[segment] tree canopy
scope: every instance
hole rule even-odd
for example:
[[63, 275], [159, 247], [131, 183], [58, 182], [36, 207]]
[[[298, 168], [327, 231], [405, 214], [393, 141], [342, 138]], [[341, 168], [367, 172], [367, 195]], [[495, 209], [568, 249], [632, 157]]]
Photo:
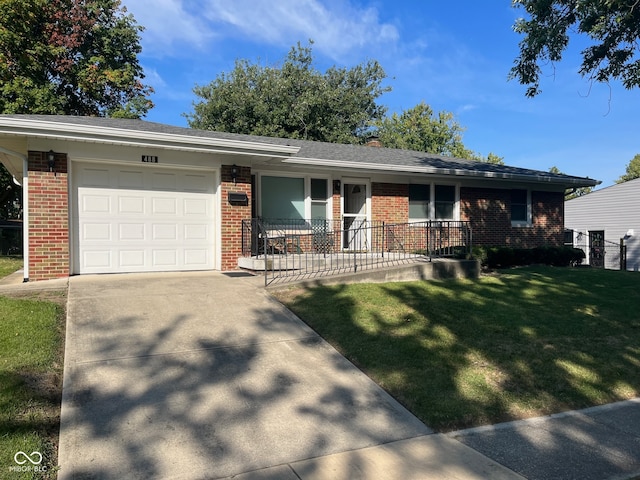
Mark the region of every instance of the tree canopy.
[[636, 154], [629, 162], [626, 167], [626, 172], [617, 179], [615, 183], [621, 183], [638, 178], [640, 178], [640, 154]]
[[120, 0], [3, 0], [0, 4], [0, 113], [63, 114], [128, 117], [137, 118], [144, 115], [153, 105], [148, 98], [152, 90], [141, 82], [145, 76], [136, 56], [141, 52], [139, 33], [143, 30], [120, 4]]
[[513, 6], [525, 9], [529, 19], [519, 19], [514, 26], [514, 30], [525, 36], [520, 43], [520, 53], [510, 73], [510, 78], [517, 79], [522, 85], [528, 85], [526, 95], [532, 97], [540, 93], [540, 76], [542, 72], [541, 64], [560, 61], [570, 41], [570, 33], [584, 34], [591, 39], [593, 44], [582, 51], [582, 62], [579, 73], [591, 80], [604, 83], [617, 78], [628, 89], [640, 86], [640, 60], [638, 56], [640, 45], [637, 40], [640, 35], [640, 4], [635, 0], [512, 0]]
[[390, 89], [381, 84], [387, 75], [377, 61], [369, 61], [349, 69], [332, 67], [323, 74], [314, 67], [311, 43], [305, 47], [299, 43], [293, 47], [280, 67], [264, 66], [253, 64], [246, 60], [237, 60], [234, 69], [228, 74], [222, 73], [208, 85], [194, 87], [194, 93], [203, 100], [194, 104], [194, 112], [185, 115], [191, 128], [215, 130], [237, 133], [305, 139], [338, 143], [358, 143], [364, 135], [372, 121], [381, 119], [387, 109], [376, 103], [377, 98]]
[[404, 111], [399, 115], [395, 113], [382, 119], [375, 124], [377, 134], [383, 146], [387, 147], [413, 150], [454, 157], [488, 162], [498, 164], [503, 164], [502, 158], [492, 153], [485, 158], [465, 147], [462, 140], [464, 129], [455, 119], [453, 113], [441, 111], [436, 114], [430, 106], [422, 102], [412, 108]]

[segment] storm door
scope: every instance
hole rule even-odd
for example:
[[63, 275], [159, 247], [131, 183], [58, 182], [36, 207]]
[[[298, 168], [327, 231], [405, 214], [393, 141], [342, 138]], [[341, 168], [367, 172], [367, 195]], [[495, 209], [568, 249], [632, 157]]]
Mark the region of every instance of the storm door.
[[367, 184], [363, 183], [343, 183], [344, 198], [343, 226], [344, 231], [342, 248], [354, 251], [367, 251], [369, 248], [368, 235], [367, 208]]
[[605, 262], [605, 232], [600, 230], [596, 231], [589, 231], [589, 244], [590, 246], [589, 263], [592, 267], [597, 268], [604, 268]]

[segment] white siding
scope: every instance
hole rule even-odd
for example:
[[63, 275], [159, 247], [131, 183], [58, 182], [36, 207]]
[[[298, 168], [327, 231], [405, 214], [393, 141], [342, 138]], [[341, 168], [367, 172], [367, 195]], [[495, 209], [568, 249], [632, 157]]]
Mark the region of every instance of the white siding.
[[605, 230], [605, 238], [608, 242], [619, 243], [621, 238], [625, 236], [629, 230], [634, 230], [634, 235], [626, 240], [627, 250], [627, 266], [628, 270], [640, 271], [640, 178], [598, 190], [587, 195], [570, 200], [565, 203], [565, 227], [576, 231], [583, 232], [588, 238], [588, 232], [595, 230]]

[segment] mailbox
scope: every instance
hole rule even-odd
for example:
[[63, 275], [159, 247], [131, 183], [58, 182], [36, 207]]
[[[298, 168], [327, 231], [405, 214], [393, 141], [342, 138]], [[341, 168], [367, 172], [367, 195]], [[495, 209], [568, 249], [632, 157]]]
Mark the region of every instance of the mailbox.
[[228, 192], [228, 202], [232, 205], [241, 205], [245, 206], [248, 205], [248, 197], [246, 193], [242, 192]]

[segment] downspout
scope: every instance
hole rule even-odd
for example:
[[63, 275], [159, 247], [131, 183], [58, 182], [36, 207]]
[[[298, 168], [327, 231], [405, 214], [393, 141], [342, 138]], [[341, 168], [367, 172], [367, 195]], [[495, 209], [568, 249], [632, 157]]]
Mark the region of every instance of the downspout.
[[22, 188], [23, 224], [23, 283], [29, 282], [29, 198], [28, 189], [29, 185], [28, 170], [28, 158], [23, 155], [23, 177]]
[[[21, 184], [23, 191], [22, 199], [23, 213], [23, 283], [29, 281], [29, 229], [28, 178], [28, 157], [20, 153], [1, 147], [0, 148], [0, 152], [22, 159], [23, 165], [23, 180]], [[20, 185], [20, 184], [14, 177], [14, 181]]]

